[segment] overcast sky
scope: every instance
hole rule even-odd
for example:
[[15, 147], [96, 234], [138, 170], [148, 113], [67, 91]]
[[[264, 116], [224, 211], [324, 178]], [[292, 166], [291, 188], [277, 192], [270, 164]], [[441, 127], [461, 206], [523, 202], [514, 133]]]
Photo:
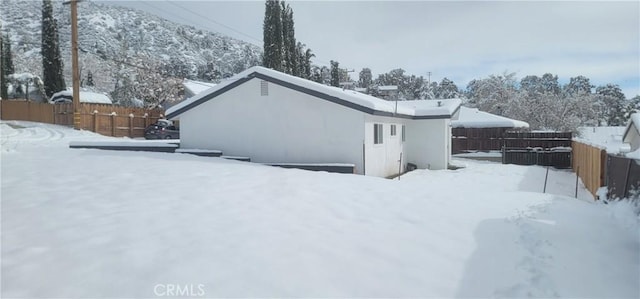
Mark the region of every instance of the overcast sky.
[[[638, 1], [618, 2], [523, 2], [516, 1], [502, 2], [368, 1], [288, 1], [294, 12], [296, 38], [313, 50], [316, 64], [327, 65], [330, 60], [337, 60], [341, 67], [355, 70], [350, 76], [357, 81], [359, 71], [364, 67], [370, 67], [374, 74], [383, 73], [395, 68], [403, 68], [407, 73], [426, 77], [431, 72], [431, 81], [450, 78], [461, 88], [465, 88], [469, 80], [507, 72], [516, 72], [518, 78], [530, 75], [541, 75], [547, 72], [558, 75], [561, 83], [567, 83], [570, 77], [581, 75], [588, 77], [595, 86], [610, 83], [619, 84], [628, 98], [640, 94], [640, 5]], [[264, 1], [157, 1], [117, 1], [116, 4], [146, 11], [170, 20], [221, 33], [262, 46], [262, 26], [264, 15]]]

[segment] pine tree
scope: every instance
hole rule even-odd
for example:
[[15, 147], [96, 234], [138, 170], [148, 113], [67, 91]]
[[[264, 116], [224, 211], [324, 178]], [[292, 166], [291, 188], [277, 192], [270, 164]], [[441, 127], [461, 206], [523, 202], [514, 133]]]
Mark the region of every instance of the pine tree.
[[372, 72], [370, 68], [364, 68], [359, 72], [358, 87], [363, 88], [369, 89], [371, 86], [373, 82], [373, 77]]
[[[6, 70], [4, 58], [4, 40], [2, 34], [0, 34], [0, 55], [3, 57], [0, 61], [1, 66], [0, 71], [0, 99], [7, 99], [8, 97], [8, 93], [7, 88], [8, 88], [5, 77], [5, 70]], [[1, 22], [0, 24], [0, 30], [1, 28]]]
[[93, 75], [90, 69], [87, 74], [87, 78], [86, 82], [87, 81], [86, 85], [89, 86], [93, 86], [95, 85], [93, 79]]
[[264, 43], [263, 48], [263, 66], [269, 68], [279, 71], [284, 71], [284, 57], [283, 53], [284, 45], [283, 41], [282, 18], [281, 8], [279, 0], [267, 0], [265, 4], [265, 16], [263, 26], [263, 39]]
[[625, 97], [619, 86], [614, 84], [608, 84], [604, 86], [600, 86], [596, 88], [596, 95], [600, 109], [600, 119], [606, 122], [607, 125], [612, 126], [621, 126], [625, 125]]
[[301, 76], [298, 68], [298, 56], [297, 45], [295, 37], [295, 33], [293, 15], [293, 11], [289, 5], [282, 1], [281, 4], [283, 39], [283, 47], [285, 70], [286, 73], [291, 74], [295, 76]]
[[42, 13], [42, 40], [41, 49], [43, 65], [43, 77], [45, 93], [47, 97], [51, 97], [56, 92], [67, 89], [64, 81], [62, 60], [60, 55], [59, 44], [59, 40], [56, 20], [53, 17], [52, 0], [43, 0]]
[[330, 74], [331, 74], [330, 85], [338, 87], [340, 82], [340, 74], [339, 63], [336, 61], [331, 60], [330, 63], [331, 67]]

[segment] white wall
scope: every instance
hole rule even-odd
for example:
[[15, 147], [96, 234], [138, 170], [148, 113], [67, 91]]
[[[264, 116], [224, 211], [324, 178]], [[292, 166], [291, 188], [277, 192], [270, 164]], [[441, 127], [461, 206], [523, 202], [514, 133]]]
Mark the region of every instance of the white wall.
[[431, 120], [410, 120], [407, 126], [405, 149], [407, 158], [405, 162], [416, 164], [419, 169], [446, 169], [450, 160], [451, 142], [451, 131], [449, 119], [433, 119]]
[[[404, 149], [402, 138], [402, 126], [406, 120], [395, 118], [370, 115], [366, 115], [365, 128], [364, 127], [365, 145], [366, 174], [374, 176], [387, 177], [393, 175], [398, 174], [400, 163], [400, 153], [403, 153], [402, 164], [402, 171], [404, 171], [404, 166], [406, 165]], [[374, 124], [383, 124], [383, 140], [382, 144], [374, 144]], [[391, 125], [396, 124], [396, 136], [391, 136]]]
[[630, 145], [631, 151], [634, 151], [640, 148], [640, 134], [637, 129], [633, 126], [628, 130], [630, 130], [628, 134], [628, 140]]
[[364, 113], [273, 84], [268, 82], [269, 96], [261, 96], [260, 79], [255, 78], [227, 92], [180, 115], [181, 135], [181, 147], [192, 149], [215, 149], [223, 151], [223, 155], [243, 156], [250, 157], [252, 162], [271, 163], [348, 163], [355, 164], [357, 173], [362, 173], [363, 165], [362, 153], [363, 151]]

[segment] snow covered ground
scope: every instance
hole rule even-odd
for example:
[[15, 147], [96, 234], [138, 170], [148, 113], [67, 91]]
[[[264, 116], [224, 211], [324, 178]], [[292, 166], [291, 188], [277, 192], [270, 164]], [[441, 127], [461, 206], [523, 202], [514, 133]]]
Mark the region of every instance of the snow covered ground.
[[560, 297], [640, 298], [640, 253], [639, 220], [629, 203], [596, 204], [581, 185], [578, 199], [573, 199], [575, 175], [565, 171], [550, 171], [547, 195], [542, 193], [545, 168], [456, 160], [465, 169], [437, 171], [417, 170], [396, 180], [279, 168], [215, 158], [180, 154], [69, 149], [70, 141], [99, 141], [111, 138], [57, 126], [22, 122], [1, 122], [2, 297], [136, 297], [153, 298], [169, 296], [238, 297]]

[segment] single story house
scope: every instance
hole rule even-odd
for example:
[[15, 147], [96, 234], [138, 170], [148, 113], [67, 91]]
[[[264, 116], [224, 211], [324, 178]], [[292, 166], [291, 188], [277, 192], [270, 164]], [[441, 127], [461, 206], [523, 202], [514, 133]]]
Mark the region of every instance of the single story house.
[[181, 148], [190, 149], [220, 150], [226, 155], [249, 157], [253, 162], [268, 163], [342, 163], [355, 165], [355, 173], [383, 177], [394, 175], [411, 163], [419, 168], [446, 169], [450, 161], [451, 119], [459, 109], [461, 101], [457, 99], [390, 102], [358, 92], [324, 85], [262, 67], [253, 67], [205, 91], [166, 110], [166, 118], [181, 121]]
[[633, 113], [630, 118], [629, 123], [625, 129], [623, 136], [623, 142], [629, 144], [630, 150], [627, 156], [637, 159], [640, 159], [640, 113]]

